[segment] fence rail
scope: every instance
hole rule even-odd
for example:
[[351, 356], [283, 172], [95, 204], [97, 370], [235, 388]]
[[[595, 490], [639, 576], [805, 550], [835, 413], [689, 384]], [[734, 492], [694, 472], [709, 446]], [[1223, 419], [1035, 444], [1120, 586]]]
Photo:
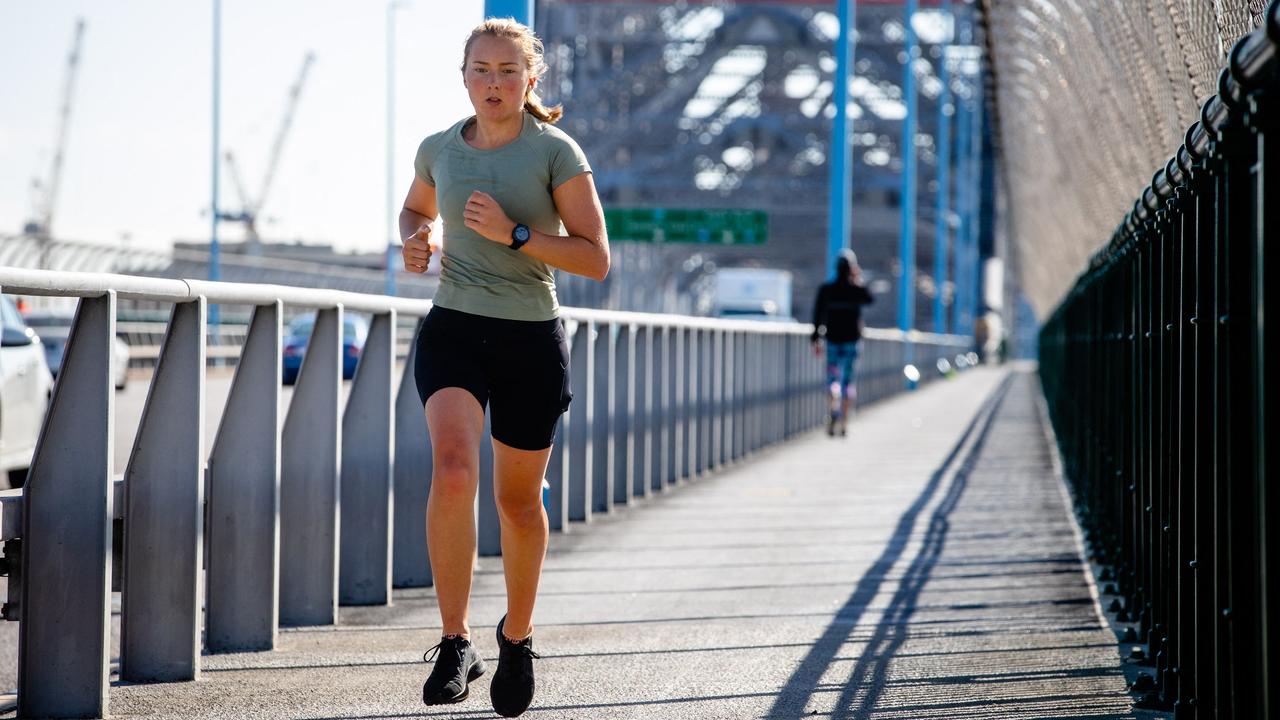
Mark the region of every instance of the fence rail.
[[[339, 604], [387, 605], [393, 588], [431, 585], [422, 515], [432, 475], [428, 431], [411, 372], [396, 372], [396, 316], [422, 317], [432, 307], [428, 301], [273, 286], [0, 268], [0, 291], [81, 298], [26, 487], [0, 500], [9, 596], [5, 617], [20, 620], [19, 717], [96, 717], [106, 711], [113, 568], [122, 594], [120, 678], [129, 681], [176, 681], [196, 678], [202, 646], [210, 652], [271, 649], [280, 625], [334, 624]], [[576, 396], [557, 436], [548, 470], [550, 525], [557, 532], [725, 466], [823, 422], [827, 400], [823, 363], [809, 351], [809, 326], [564, 308]], [[111, 477], [114, 424], [111, 373], [117, 297], [172, 302], [173, 307], [127, 468], [119, 483]], [[207, 303], [254, 305], [221, 422], [210, 448], [203, 434]], [[871, 402], [903, 390], [903, 359], [911, 342], [915, 357], [932, 362], [966, 353], [969, 342], [957, 337], [870, 330], [863, 349], [861, 399]], [[287, 412], [281, 415], [281, 331], [285, 305], [316, 310], [315, 328]], [[372, 314], [370, 330], [344, 410], [340, 406], [342, 315], [352, 311]], [[478, 547], [485, 556], [501, 552], [492, 484], [482, 482], [479, 497]], [[123, 518], [122, 542], [112, 545], [112, 518]], [[492, 473], [492, 454], [482, 446], [481, 475]]]
[[1265, 471], [1267, 446], [1265, 386], [1264, 277], [1275, 273], [1266, 249], [1277, 241], [1277, 174], [1280, 170], [1280, 0], [1272, 0], [1262, 28], [1235, 45], [1215, 96], [1204, 105], [1201, 119], [1188, 130], [1185, 143], [1154, 180], [1042, 330], [1040, 356], [1044, 388], [1093, 557], [1103, 565], [1104, 590], [1135, 659], [1150, 667], [1135, 686], [1145, 707], [1174, 709], [1178, 718], [1275, 717], [1280, 711], [1280, 640], [1277, 636], [1279, 493]]

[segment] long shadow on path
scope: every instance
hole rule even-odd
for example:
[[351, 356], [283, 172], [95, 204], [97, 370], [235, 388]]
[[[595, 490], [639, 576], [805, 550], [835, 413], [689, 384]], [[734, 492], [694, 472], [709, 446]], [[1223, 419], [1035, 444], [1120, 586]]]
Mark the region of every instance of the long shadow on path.
[[[790, 720], [806, 716], [806, 708], [826, 670], [834, 660], [905, 550], [918, 517], [931, 500], [972, 436], [977, 436], [943, 499], [935, 509], [921, 550], [901, 581], [901, 585], [866, 649], [860, 658], [835, 707], [834, 717], [859, 717], [873, 707], [883, 683], [889, 657], [905, 638], [907, 627], [895, 627], [914, 610], [915, 601], [942, 549], [948, 527], [947, 517], [957, 504], [964, 489], [966, 476], [975, 462], [990, 430], [999, 407], [1014, 378], [1010, 374], [975, 415], [962, 436], [913, 502], [901, 516], [884, 551], [860, 579], [852, 594], [784, 686], [766, 718], [770, 720]], [[869, 674], [873, 679], [872, 689], [859, 699], [854, 695]], [[857, 700], [860, 710], [852, 713], [847, 709]]]

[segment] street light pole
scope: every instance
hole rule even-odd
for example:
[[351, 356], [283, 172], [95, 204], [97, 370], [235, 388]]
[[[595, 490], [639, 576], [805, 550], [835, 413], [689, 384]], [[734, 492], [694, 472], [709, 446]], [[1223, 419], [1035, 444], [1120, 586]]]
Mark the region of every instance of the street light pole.
[[[209, 281], [216, 281], [220, 280], [218, 231], [220, 218], [219, 191], [220, 143], [220, 50], [221, 0], [213, 0], [212, 78], [212, 110], [211, 203], [211, 235], [209, 255]], [[208, 320], [211, 327], [217, 328], [220, 322], [220, 306], [212, 302], [208, 309]], [[215, 331], [215, 343], [218, 336]]]
[[396, 262], [398, 239], [398, 214], [395, 209], [394, 194], [395, 119], [395, 11], [406, 4], [399, 0], [390, 0], [387, 5], [386, 16], [386, 169], [387, 239], [385, 258], [385, 294], [391, 296], [396, 295]]

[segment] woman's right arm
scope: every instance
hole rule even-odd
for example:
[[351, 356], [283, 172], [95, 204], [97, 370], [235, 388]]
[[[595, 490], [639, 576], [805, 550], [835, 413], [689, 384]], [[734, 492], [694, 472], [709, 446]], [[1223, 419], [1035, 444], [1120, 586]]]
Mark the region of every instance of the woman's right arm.
[[402, 253], [406, 271], [418, 273], [424, 273], [427, 269], [432, 252], [429, 242], [433, 223], [438, 213], [436, 188], [415, 175], [399, 216], [399, 225], [400, 235], [403, 240]]

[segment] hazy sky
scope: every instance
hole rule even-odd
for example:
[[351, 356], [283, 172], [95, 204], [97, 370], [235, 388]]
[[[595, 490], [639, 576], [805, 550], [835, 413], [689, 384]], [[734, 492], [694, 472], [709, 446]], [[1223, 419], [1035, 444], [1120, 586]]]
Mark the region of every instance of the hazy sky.
[[[37, 2], [0, 2], [0, 237], [18, 232], [32, 214], [31, 178], [46, 178], [50, 172], [60, 102], [76, 16], [85, 18], [86, 26], [52, 231], [59, 238], [118, 244], [127, 233], [134, 247], [165, 248], [173, 239], [208, 239], [210, 222], [212, 0], [41, 0]], [[385, 35], [386, 3], [381, 0], [222, 0], [222, 148], [234, 150], [250, 195], [259, 193], [272, 143], [283, 116], [287, 94], [309, 49], [316, 54], [263, 214], [258, 230], [265, 238], [327, 242], [345, 250], [381, 249], [386, 239]], [[395, 196], [398, 204], [412, 179], [412, 157], [421, 138], [456, 121], [470, 111], [458, 69], [465, 34], [482, 18], [483, 0], [410, 0], [397, 13]], [[239, 201], [223, 166], [221, 193], [223, 206], [234, 210]], [[238, 225], [223, 225], [222, 239], [235, 242], [243, 236]]]

